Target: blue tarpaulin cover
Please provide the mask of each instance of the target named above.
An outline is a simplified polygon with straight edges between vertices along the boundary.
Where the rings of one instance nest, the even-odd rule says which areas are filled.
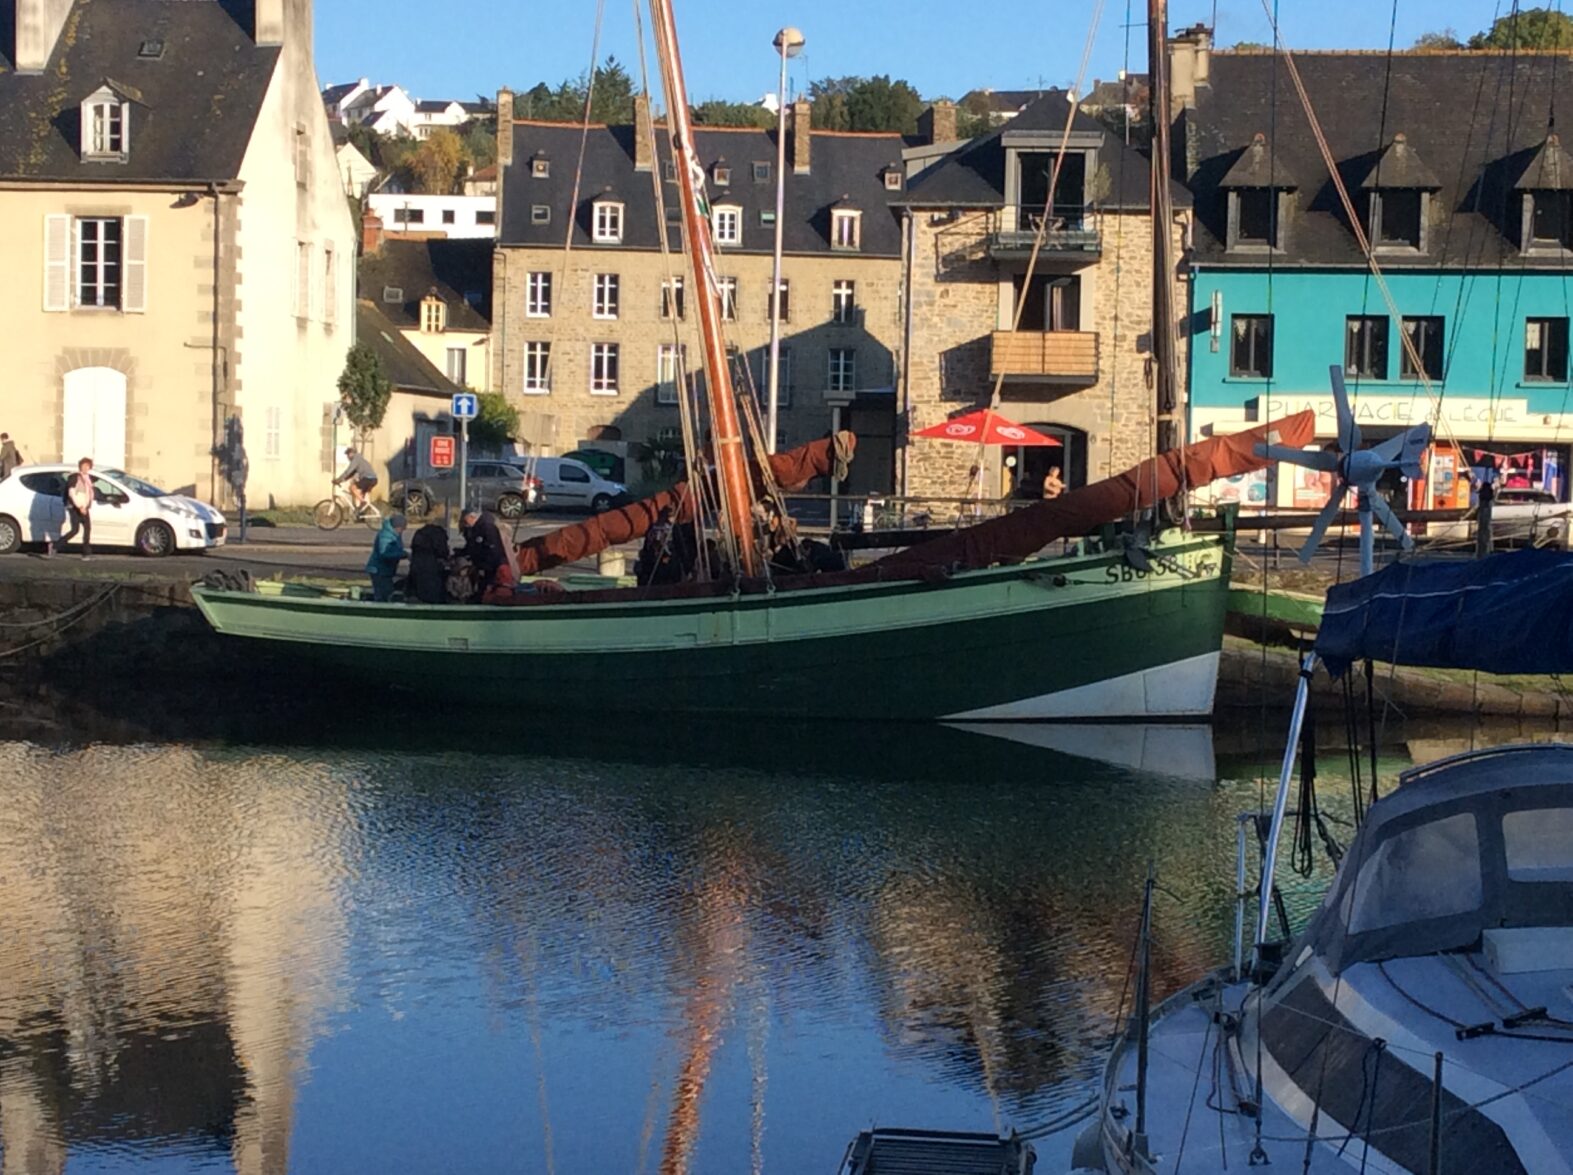
[[[1340,677],[1352,663],[1365,659],[1393,664],[1470,669],[1502,674],[1544,674],[1573,672],[1573,554],[1542,550],[1523,550],[1466,562],[1397,562],[1372,575],[1330,588],[1315,649],[1333,677]]]

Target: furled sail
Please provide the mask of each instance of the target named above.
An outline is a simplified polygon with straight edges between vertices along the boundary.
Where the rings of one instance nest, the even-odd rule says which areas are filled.
[[[692,519],[693,500],[686,481],[653,496],[627,506],[603,512],[584,521],[525,541],[519,548],[517,562],[520,576],[536,575],[560,565],[588,558],[607,548],[643,537],[659,519],[663,510],[672,509],[674,522],[686,522]],[[800,490],[816,477],[825,476],[850,460],[857,442],[852,432],[844,432],[768,457],[775,481],[786,491]]]
[[[871,579],[924,577],[942,571],[976,569],[1023,560],[1057,539],[1082,536],[1135,510],[1148,508],[1191,487],[1265,468],[1271,461],[1255,455],[1255,445],[1269,443],[1302,448],[1314,438],[1315,416],[1307,410],[1240,433],[1215,437],[1160,454],[1123,473],[925,543],[893,553],[853,573]]]

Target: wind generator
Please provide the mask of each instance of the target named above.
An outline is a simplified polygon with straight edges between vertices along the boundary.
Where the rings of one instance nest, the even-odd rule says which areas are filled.
[[[1342,509],[1349,489],[1356,491],[1360,533],[1360,574],[1369,576],[1374,570],[1374,519],[1379,519],[1404,550],[1413,547],[1413,538],[1399,522],[1386,501],[1374,491],[1377,480],[1388,470],[1397,470],[1410,481],[1422,476],[1421,458],[1431,439],[1430,424],[1422,423],[1367,449],[1362,448],[1362,433],[1352,414],[1341,366],[1332,365],[1330,371],[1337,424],[1337,440],[1333,446],[1320,450],[1302,450],[1274,444],[1258,444],[1253,449],[1258,456],[1337,475],[1339,482],[1315,522],[1299,556],[1303,563],[1309,563],[1331,523]]]

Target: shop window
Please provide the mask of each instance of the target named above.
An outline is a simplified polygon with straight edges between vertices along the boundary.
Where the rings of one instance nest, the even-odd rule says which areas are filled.
[[[1230,374],[1235,377],[1267,379],[1273,375],[1273,317],[1269,315],[1233,315],[1232,320],[1232,337]]]
[[[1403,332],[1413,348],[1405,347],[1401,356],[1401,374],[1404,379],[1418,379],[1422,372],[1428,380],[1439,381],[1443,378],[1444,350],[1444,319],[1439,316],[1406,317],[1402,321]],[[1419,358],[1420,368],[1415,367],[1415,355]]]
[[[1368,379],[1383,380],[1388,379],[1388,320],[1386,316],[1362,316],[1348,316],[1346,323],[1346,346],[1345,369],[1347,375]]]
[[[1526,320],[1525,353],[1525,379],[1531,381],[1567,382],[1568,377],[1568,319],[1564,317],[1551,318],[1530,318]]]

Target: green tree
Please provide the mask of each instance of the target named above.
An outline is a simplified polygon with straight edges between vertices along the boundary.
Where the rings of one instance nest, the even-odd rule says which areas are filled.
[[[518,93],[515,100],[515,112],[518,117],[551,121],[578,122],[583,118],[588,79],[584,74],[575,79],[565,79],[555,88],[541,82]],[[634,82],[623,65],[610,55],[602,66],[596,67],[590,121],[625,125],[633,120]]]
[[[1488,31],[1476,34],[1469,39],[1468,49],[1573,49],[1573,16],[1547,8],[1528,8],[1497,19]]]
[[[484,447],[496,447],[504,445],[516,438],[520,420],[519,414],[501,392],[485,392],[478,396],[478,415],[470,422],[468,429],[471,440]]]
[[[1269,51],[1271,46],[1265,43],[1254,41],[1240,41],[1235,43],[1231,48],[1235,51]]]
[[[719,99],[710,99],[693,108],[692,115],[695,123],[699,125],[738,127],[773,127],[776,123],[776,116],[763,107],[749,103],[731,102]]]
[[[811,83],[809,90],[813,124],[816,128],[845,131],[876,131],[915,134],[918,116],[926,106],[916,89],[904,80],[893,80],[886,74],[870,77],[827,78]]]
[[[380,359],[370,346],[364,343],[357,343],[348,350],[345,366],[337,382],[344,413],[361,442],[382,423],[391,397],[392,384],[383,371]]]
[[[459,128],[464,151],[471,166],[478,170],[495,164],[497,158],[496,139],[496,116],[485,116],[468,122]]]
[[[417,191],[441,195],[452,194],[469,160],[463,142],[450,128],[437,128],[416,149],[407,162],[407,169]]]
[[[987,93],[975,90],[964,96],[957,108],[957,134],[961,139],[970,139],[989,134],[995,127],[990,99]]]
[[[1424,33],[1416,38],[1412,48],[1420,50],[1459,50],[1465,47],[1453,28],[1448,27]]]

